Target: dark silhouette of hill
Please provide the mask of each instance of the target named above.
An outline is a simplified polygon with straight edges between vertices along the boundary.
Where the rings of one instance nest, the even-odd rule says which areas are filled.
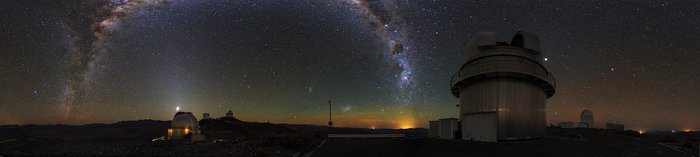
[[[60,125],[10,125],[0,126],[0,139],[49,139],[72,140],[125,140],[148,141],[154,138],[167,135],[167,130],[171,125],[171,121],[145,120],[138,120],[136,121],[123,121],[111,124]],[[223,117],[219,119],[205,119],[200,121],[200,128],[203,134],[212,139],[234,139],[243,137],[248,138],[255,138],[268,135],[277,134],[294,134],[298,132],[282,125],[268,123],[250,122],[242,121],[232,117]]]
[[[0,126],[0,156],[134,156],[151,156],[155,155],[162,156],[289,156],[300,153],[312,148],[313,144],[319,143],[320,139],[307,133],[294,130],[281,125],[268,123],[246,122],[230,117],[226,117],[218,119],[208,119],[200,121],[200,126],[203,134],[216,142],[187,143],[172,141],[150,141],[155,138],[167,135],[167,130],[171,125],[171,121],[144,120],[130,121],[125,121],[109,124],[61,125],[8,125]]]
[[[325,135],[329,133],[334,134],[406,134],[406,136],[417,137],[427,137],[428,131],[427,129],[423,128],[399,129],[376,129],[362,128],[340,127],[336,127],[330,128],[327,126],[312,125],[294,124],[278,124],[297,131],[306,132],[323,135]]]
[[[243,137],[250,138],[254,138],[268,135],[279,134],[295,134],[296,131],[280,125],[268,123],[251,122],[247,122],[239,120],[233,117],[223,117],[218,119],[205,119],[200,121],[200,127],[203,134],[210,138],[215,139],[234,139]]]
[[[74,125],[26,125],[22,126],[16,125],[10,125],[0,126],[0,139],[49,139],[72,140],[91,140],[95,141],[104,140],[150,140],[156,137],[165,135],[167,129],[170,125],[170,121],[144,120],[139,120],[135,121],[124,121],[111,124],[96,124]]]
[[[0,126],[0,139],[49,139],[72,140],[113,141],[149,141],[154,138],[167,135],[167,129],[171,126],[171,121],[148,120],[137,120],[135,121],[123,121],[111,124],[100,124],[102,123],[79,125],[9,125]],[[233,117],[223,117],[216,119],[204,119],[199,122],[201,131],[205,135],[211,139],[222,139],[255,138],[278,134],[300,134],[309,135],[317,137],[324,137],[327,133],[344,134],[384,134],[395,133],[406,134],[409,136],[427,136],[427,129],[420,128],[412,129],[380,129],[328,127],[327,126],[294,124],[278,124],[242,121]]]

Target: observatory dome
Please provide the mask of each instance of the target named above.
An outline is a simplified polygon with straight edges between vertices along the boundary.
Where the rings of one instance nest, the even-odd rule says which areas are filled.
[[[587,110],[583,110],[581,113],[580,117],[582,122],[585,122],[585,120],[590,120],[588,119],[592,120],[593,116],[593,114],[591,110],[585,109]]]
[[[554,95],[556,87],[556,81],[553,76],[543,65],[543,56],[541,52],[539,37],[529,33],[517,31],[510,42],[498,42],[496,32],[479,32],[475,38],[470,41],[464,52],[464,62],[458,72],[453,75],[450,81],[452,94],[459,99],[462,139],[467,140],[490,142],[539,139],[546,137],[546,99]]]
[[[198,122],[195,116],[190,112],[177,112],[173,119],[171,128],[188,128],[195,129],[199,127]]]
[[[594,125],[594,123],[593,114],[591,110],[586,109],[582,111],[580,117],[580,124],[584,125],[586,126],[578,126],[581,127],[587,127],[585,128],[593,127]]]

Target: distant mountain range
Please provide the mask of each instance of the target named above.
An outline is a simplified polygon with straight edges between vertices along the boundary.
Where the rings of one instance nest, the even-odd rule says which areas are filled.
[[[99,141],[103,140],[132,141],[149,141],[154,138],[167,135],[167,130],[171,125],[171,121],[147,120],[137,120],[135,121],[123,121],[111,124],[59,125],[4,125],[0,126],[0,140],[7,139],[49,139],[72,140],[86,140]],[[346,134],[350,133],[355,134],[381,134],[394,133],[407,134],[407,136],[427,136],[427,129],[418,128],[416,129],[378,129],[356,128],[342,128],[336,127],[330,128],[326,126],[295,124],[278,124],[254,122],[245,122],[232,117],[223,117],[216,119],[204,119],[199,122],[202,134],[213,139],[233,139],[242,137],[253,138],[267,135],[278,134],[303,134],[315,136],[319,138],[325,138],[326,133]]]

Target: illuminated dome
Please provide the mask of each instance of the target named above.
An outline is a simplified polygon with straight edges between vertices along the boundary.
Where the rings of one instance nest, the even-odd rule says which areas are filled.
[[[171,128],[186,128],[195,129],[199,127],[198,122],[195,116],[190,112],[177,112],[173,119]]]
[[[200,134],[199,125],[197,120],[195,116],[190,112],[177,112],[174,117],[172,121],[172,126],[168,130],[168,140],[178,140],[195,141],[194,138],[197,137],[196,139],[202,139],[198,135]]]

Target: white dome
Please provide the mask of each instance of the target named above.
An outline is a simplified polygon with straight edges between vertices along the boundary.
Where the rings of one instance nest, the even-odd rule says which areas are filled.
[[[588,127],[593,127],[594,125],[594,119],[593,114],[591,110],[586,109],[581,112],[580,118],[580,122],[588,124]]]
[[[592,120],[593,115],[592,111],[585,109],[587,110],[584,110],[582,111],[580,117],[581,115],[581,119],[588,118],[589,116]]]
[[[177,112],[173,119],[172,124],[172,128],[186,128],[197,129],[199,125],[198,124],[196,117],[189,112]]]

